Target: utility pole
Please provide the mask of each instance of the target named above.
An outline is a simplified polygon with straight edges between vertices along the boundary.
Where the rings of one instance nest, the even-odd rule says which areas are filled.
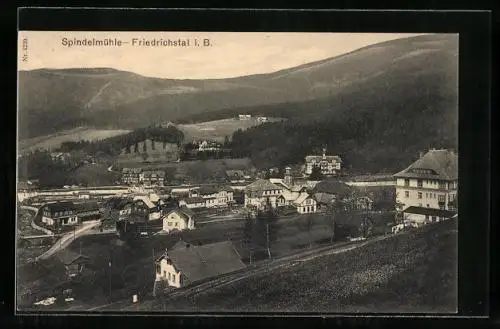
[[[269,224],[266,224],[266,239],[267,249],[269,260],[271,257],[270,247],[269,238]]]

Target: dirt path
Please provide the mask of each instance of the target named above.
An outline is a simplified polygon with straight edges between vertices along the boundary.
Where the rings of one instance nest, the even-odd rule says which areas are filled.
[[[36,260],[41,259],[46,259],[50,257],[55,253],[65,248],[72,242],[79,237],[84,235],[86,231],[100,224],[100,221],[90,221],[85,223],[82,227],[77,230],[73,232],[69,232],[64,235],[48,250],[43,254],[36,258]]]

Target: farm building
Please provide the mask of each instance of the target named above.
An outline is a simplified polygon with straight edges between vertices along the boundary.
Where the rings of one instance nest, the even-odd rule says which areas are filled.
[[[156,261],[156,280],[166,282],[169,286],[179,288],[202,280],[240,270],[245,268],[244,262],[242,262],[238,253],[231,242],[227,241],[199,246],[195,246],[188,244],[167,251],[160,257]]]

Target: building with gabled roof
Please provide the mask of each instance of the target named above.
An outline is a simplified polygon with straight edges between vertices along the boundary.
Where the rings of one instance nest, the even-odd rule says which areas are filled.
[[[396,207],[399,212],[411,206],[456,211],[457,207],[458,177],[458,156],[455,152],[444,149],[432,149],[425,153],[421,153],[419,158],[405,169],[394,175],[396,182]]]
[[[175,230],[180,231],[188,229],[190,230],[195,228],[195,213],[187,207],[180,207],[170,211],[166,213],[162,220],[163,220],[163,232],[170,232]]]
[[[305,157],[305,175],[311,175],[314,167],[319,167],[322,174],[326,176],[330,176],[338,174],[341,170],[342,160],[340,156],[334,155],[326,155],[326,148],[323,148],[323,155],[309,155]]]
[[[265,179],[261,179],[247,186],[244,191],[245,195],[245,199],[244,201],[245,207],[254,207],[258,209],[263,209],[269,204],[273,208],[285,205],[277,198],[282,194],[283,188]]]
[[[455,217],[457,214],[453,211],[431,208],[410,206],[403,211],[403,218],[405,222],[416,223],[418,226],[430,223],[437,222],[449,219]]]
[[[169,286],[178,288],[182,287],[211,278],[244,269],[245,266],[231,241],[225,241],[199,246],[194,246],[188,243],[184,247],[180,246],[172,250],[168,250],[156,260],[156,280],[165,282]]]
[[[234,203],[234,195],[233,191],[230,187],[222,186],[202,186],[198,188],[194,188],[189,191],[189,198],[203,198],[205,203],[204,207],[209,208],[227,207]],[[185,199],[183,204],[189,205]],[[191,199],[190,202],[194,201],[197,202],[198,200]],[[188,208],[196,208],[192,206]]]

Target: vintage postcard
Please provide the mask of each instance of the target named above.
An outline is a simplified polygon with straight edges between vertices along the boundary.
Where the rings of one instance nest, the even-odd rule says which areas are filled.
[[[92,312],[227,313],[276,312],[336,314],[343,313],[408,313],[451,314],[457,312],[458,128],[458,34],[314,33],[20,31],[18,35],[18,135],[16,267],[16,307],[18,312]]]

